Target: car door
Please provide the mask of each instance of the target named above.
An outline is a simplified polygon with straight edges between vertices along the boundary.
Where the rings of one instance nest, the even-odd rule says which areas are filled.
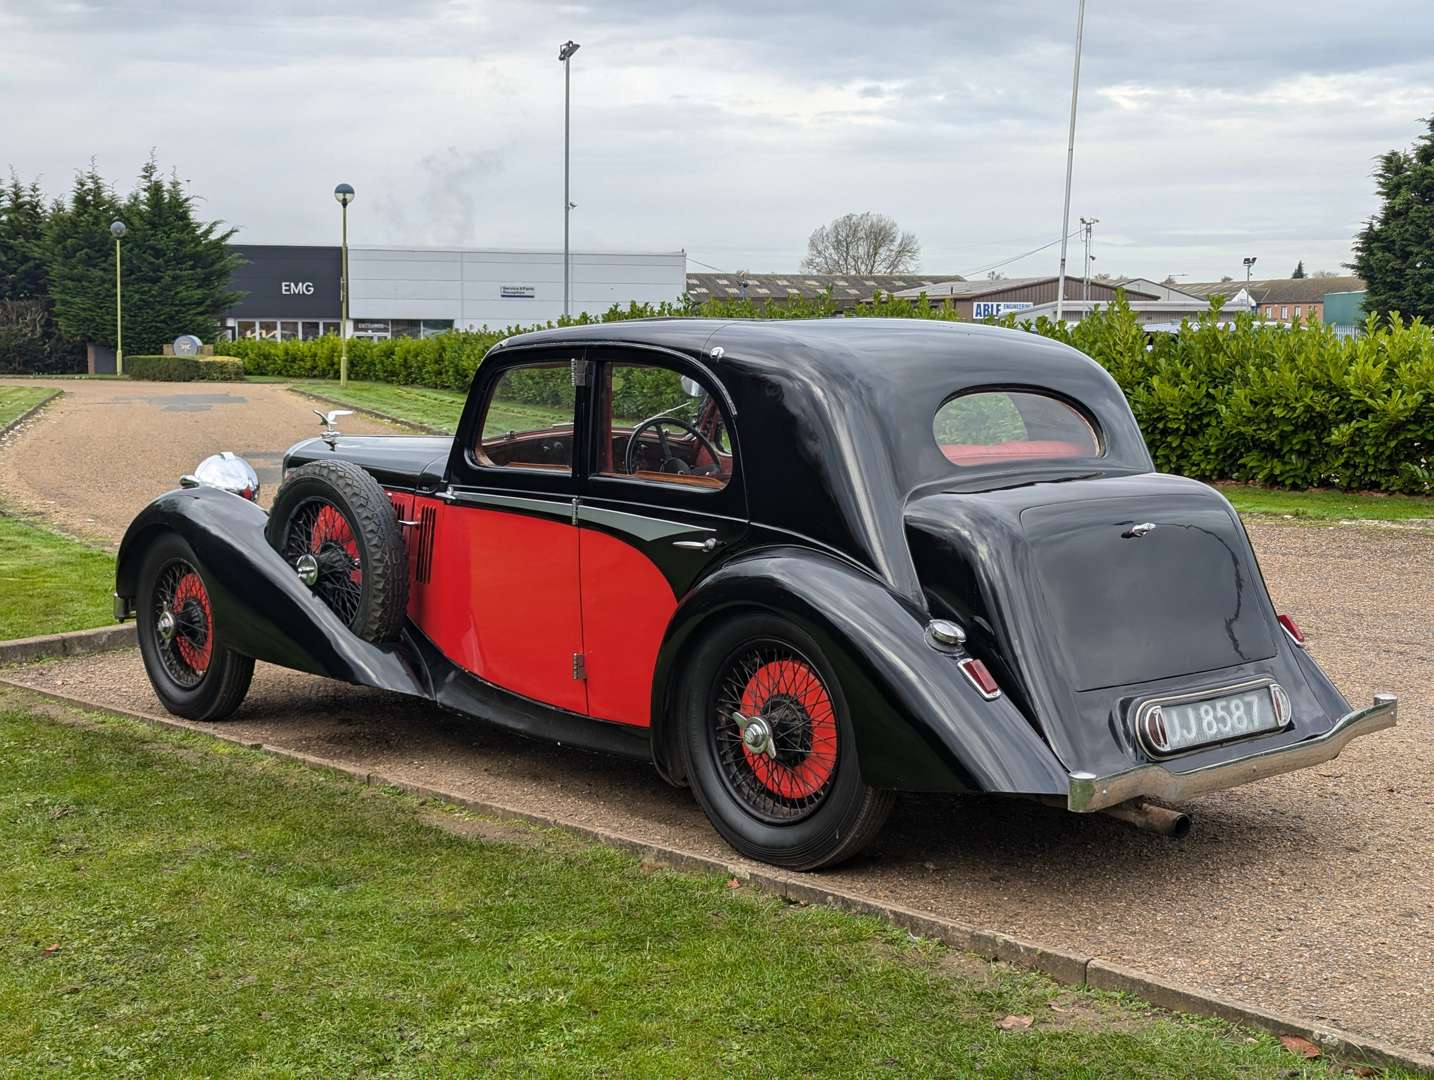
[[[577,407],[580,401],[572,371],[581,351],[529,359],[520,354],[488,361],[472,391],[479,407],[464,419],[450,464],[450,485],[433,549],[433,610],[421,612],[420,625],[451,660],[487,681],[528,698],[579,713],[587,712],[586,684],[581,669],[583,646],[578,570],[579,550],[575,515],[578,461]]]
[[[648,350],[605,348],[588,350],[583,380],[588,383],[587,468],[578,511],[582,625],[589,714],[598,719],[645,726],[650,723],[650,697],[657,656],[667,627],[679,601],[704,572],[733,549],[747,528],[746,503],[730,405],[713,373],[672,354]]]

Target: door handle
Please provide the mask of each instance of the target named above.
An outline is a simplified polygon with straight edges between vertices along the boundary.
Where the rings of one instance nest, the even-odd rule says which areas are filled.
[[[717,539],[710,537],[702,541],[692,540],[673,541],[673,546],[689,550],[698,550],[710,553],[718,547],[719,543]]]

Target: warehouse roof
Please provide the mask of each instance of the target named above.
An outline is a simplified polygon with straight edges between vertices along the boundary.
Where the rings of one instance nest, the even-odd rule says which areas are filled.
[[[1361,278],[1353,276],[1254,279],[1247,283],[1241,280],[1222,282],[1180,283],[1177,287],[1184,292],[1201,296],[1233,296],[1242,288],[1247,289],[1251,297],[1257,304],[1276,303],[1320,303],[1326,294],[1337,292],[1356,292],[1365,290],[1366,284]]]
[[[868,299],[877,291],[887,294],[911,288],[963,280],[957,275],[941,275],[921,273],[855,275],[846,274],[772,273],[687,273],[687,291],[697,302],[712,299],[750,299],[756,301],[818,298],[829,291],[834,300],[852,302]]]

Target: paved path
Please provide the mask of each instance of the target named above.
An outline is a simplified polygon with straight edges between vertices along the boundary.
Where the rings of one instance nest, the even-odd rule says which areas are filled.
[[[1278,607],[1295,615],[1312,639],[1312,650],[1353,702],[1366,703],[1377,689],[1401,693],[1401,727],[1354,743],[1341,758],[1320,768],[1193,800],[1196,830],[1180,843],[1143,834],[1102,818],[1083,818],[1016,800],[906,797],[871,855],[826,876],[834,884],[964,922],[1103,958],[1279,1011],[1307,1016],[1427,1053],[1434,1052],[1434,567],[1434,531],[1262,524],[1250,529]],[[394,776],[721,857],[729,855],[686,793],[667,788],[648,767],[526,741],[400,698],[261,665],[245,708],[225,728],[250,738],[369,767]],[[276,453],[313,428],[307,404],[272,386],[190,387],[66,382],[69,399],[0,452],[0,490],[102,537],[117,537],[136,508],[212,448]],[[30,683],[144,711],[158,709],[136,653],[127,652],[20,669]]]
[[[211,453],[229,449],[248,459],[259,473],[266,506],[278,484],[282,452],[300,439],[319,432],[314,404],[275,383],[153,383],[112,380],[0,380],[3,385],[54,386],[66,391],[39,416],[5,438],[0,448],[0,502],[35,512],[66,531],[104,542],[117,543],[134,515],[152,498],[176,486],[178,477]],[[393,433],[396,429],[360,416],[344,417],[341,428],[352,433]]]

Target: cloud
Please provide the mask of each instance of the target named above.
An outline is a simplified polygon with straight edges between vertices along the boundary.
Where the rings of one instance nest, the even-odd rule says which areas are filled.
[[[583,43],[572,64],[574,246],[687,251],[728,269],[794,269],[813,227],[849,209],[884,211],[921,237],[926,270],[959,273],[1042,244],[1058,234],[1075,3],[1011,0],[998,5],[909,0],[895,16],[865,0],[796,1],[755,9],[673,0],[619,0],[561,5],[513,0],[356,0],[340,4],[8,0],[0,15],[0,161],[59,195],[90,158],[124,187],[153,148],[203,195],[206,212],[237,225],[248,242],[332,242],[338,225],[331,187],[344,179],[359,189],[349,224],[354,242],[560,247],[562,235],[562,71],[556,49],[568,36]],[[1088,6],[1072,214],[1100,217],[1095,244],[1101,270],[1161,276],[1175,270],[1209,278],[1236,272],[1247,253],[1274,264],[1338,265],[1374,202],[1369,173],[1376,154],[1412,140],[1434,97],[1433,10],[1424,2],[1161,5],[1108,0]],[[1009,267],[1014,274],[1054,270],[1054,252]]]

